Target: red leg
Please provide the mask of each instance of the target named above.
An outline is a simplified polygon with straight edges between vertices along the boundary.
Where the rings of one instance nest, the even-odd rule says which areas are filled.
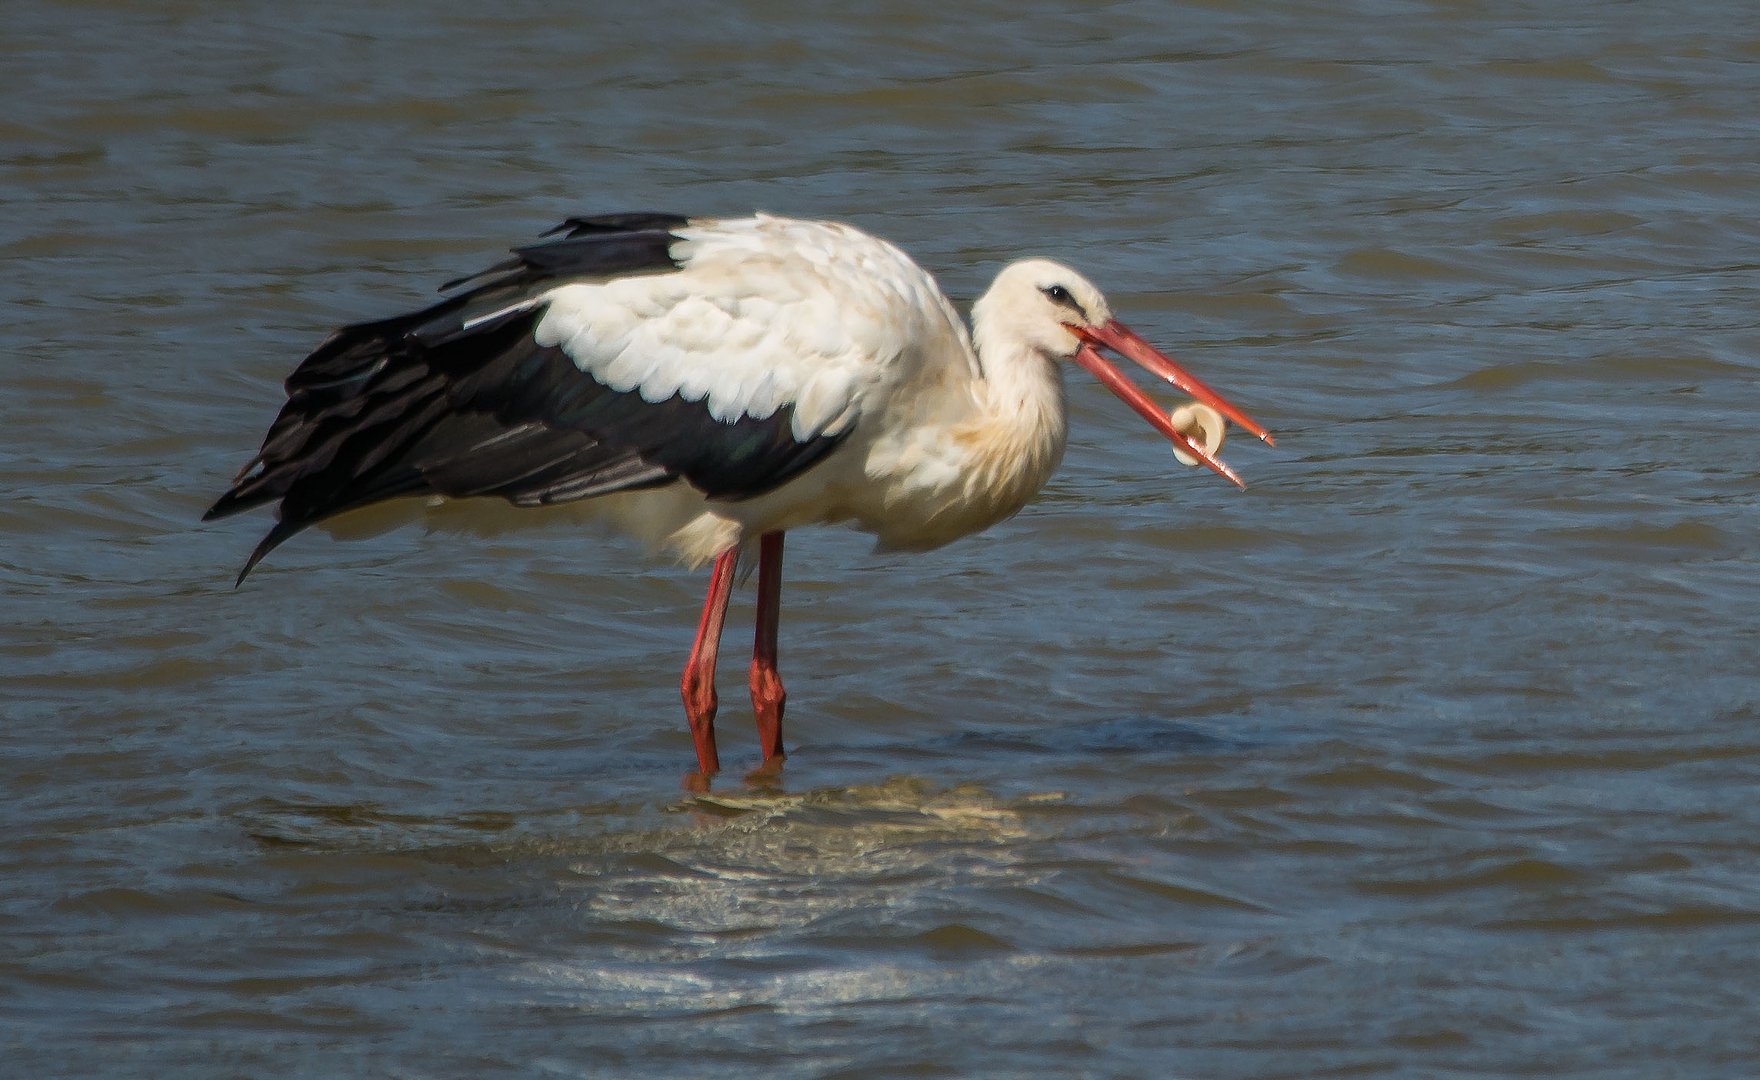
[[[761,538],[754,655],[750,669],[750,689],[765,766],[784,756],[781,725],[786,695],[777,667],[777,644],[784,532],[765,533]]]
[[[681,680],[681,692],[695,747],[701,775],[705,780],[719,770],[713,723],[717,708],[717,699],[714,678],[720,638],[726,614],[738,552],[736,548],[723,552],[715,561],[696,637]]]

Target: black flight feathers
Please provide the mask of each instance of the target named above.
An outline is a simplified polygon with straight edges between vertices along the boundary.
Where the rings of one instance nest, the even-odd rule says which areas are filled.
[[[713,499],[738,500],[769,492],[821,459],[844,435],[795,440],[790,405],[763,419],[716,420],[701,401],[646,402],[635,392],[616,393],[582,371],[558,347],[539,348],[531,334],[543,310],[500,311],[569,279],[667,272],[679,268],[668,251],[686,217],[643,213],[569,219],[550,234],[560,238],[516,249],[511,259],[443,287],[454,295],[413,314],[343,327],[332,334],[286,378],[287,399],[257,455],[204,516],[206,521],[279,500],[277,523],[259,543],[239,576],[240,582],[271,549],[313,522],[371,503],[403,495],[499,496],[517,505],[534,506],[686,480]]]

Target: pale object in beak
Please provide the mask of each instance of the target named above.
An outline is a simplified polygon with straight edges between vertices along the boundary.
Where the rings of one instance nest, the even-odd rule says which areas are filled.
[[[1246,484],[1234,470],[1202,446],[1176,429],[1163,409],[1099,352],[1100,346],[1124,356],[1238,424],[1270,445],[1276,445],[1266,429],[1115,319],[1100,327],[1067,323],[1063,324],[1082,344],[1071,357],[1182,451],[1181,461],[1188,455],[1244,490]]]
[[[1170,424],[1196,446],[1213,458],[1225,442],[1225,419],[1217,409],[1199,402],[1189,402],[1175,408],[1169,415]],[[1202,460],[1175,444],[1172,449],[1177,459],[1186,466],[1199,466]]]

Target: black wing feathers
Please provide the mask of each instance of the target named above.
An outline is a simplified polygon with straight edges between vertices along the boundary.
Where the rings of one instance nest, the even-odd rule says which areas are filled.
[[[443,293],[477,281],[479,288],[529,284],[561,277],[599,277],[678,268],[669,255],[670,245],[678,238],[670,232],[687,224],[689,219],[671,214],[641,213],[569,219],[544,235],[564,234],[562,238],[513,249],[514,258],[440,286]]]
[[[532,332],[544,311],[517,305],[565,280],[677,270],[668,250],[685,218],[664,213],[571,218],[555,230],[562,238],[515,250],[513,259],[445,287],[467,289],[412,314],[346,326],[331,334],[285,381],[288,398],[257,455],[204,517],[209,520],[279,500],[276,523],[253,552],[239,579],[279,543],[316,521],[377,501],[404,495],[499,496],[519,505],[542,505],[686,479],[713,498],[739,500],[771,490],[816,462],[844,436],[794,439],[791,405],[764,419],[715,420],[703,402],[643,400],[637,392],[615,392],[582,371],[560,348],[537,346]]]

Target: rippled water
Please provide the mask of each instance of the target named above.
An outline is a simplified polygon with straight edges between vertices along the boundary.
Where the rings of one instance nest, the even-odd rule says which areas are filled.
[[[3,12],[0,434],[0,755],[0,1040],[17,1076],[1740,1076],[1753,1072],[1760,953],[1757,498],[1760,18],[1741,0],[1570,5],[1502,1],[890,6],[871,16],[780,3],[644,5],[638,18],[574,6],[13,3]],[[782,639],[792,753],[778,787],[737,780],[756,755],[735,662],[724,670],[723,778],[704,799],[678,789],[691,755],[675,686],[704,584],[564,515],[373,517],[299,537],[236,593],[230,584],[264,519],[196,523],[273,415],[279,377],[334,324],[401,310],[570,213],[646,208],[737,214],[752,208],[852,220],[902,244],[968,298],[1007,257],[1052,253],[1095,277],[1123,315],[1279,432],[1279,449],[1230,444],[1248,492],[1176,466],[1160,441],[1094,386],[1077,385],[1071,454],[1039,504],[986,535],[924,558],[873,557],[859,536],[793,537]]]

